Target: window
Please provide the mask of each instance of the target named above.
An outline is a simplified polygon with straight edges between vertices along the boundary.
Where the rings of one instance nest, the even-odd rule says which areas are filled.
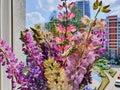
[[[12,46],[14,51],[14,53],[18,54],[15,56],[18,57],[20,60],[20,58],[23,59],[21,58],[25,56],[22,56],[22,53],[19,48],[23,49],[21,48],[21,44],[17,42],[20,42],[19,37],[20,31],[25,29],[25,0],[0,0],[0,18],[1,16],[0,21],[0,37],[2,37],[2,39],[6,40],[8,44]],[[0,83],[0,90],[11,90],[11,81],[7,79],[7,77],[5,73],[6,69],[2,67],[1,67],[0,71],[1,70],[0,74],[1,74],[0,80],[1,78]]]

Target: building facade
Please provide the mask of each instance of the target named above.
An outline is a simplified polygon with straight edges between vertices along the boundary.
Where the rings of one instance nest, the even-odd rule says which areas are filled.
[[[120,17],[119,19],[117,15],[113,15],[115,16],[109,16],[106,18],[107,26],[108,24],[106,31],[110,33],[107,35],[107,38],[109,42],[110,43],[106,45],[107,50],[108,52],[108,56],[113,58],[120,57]]]
[[[78,8],[80,11],[82,18],[84,15],[88,15],[86,16],[90,17],[90,4],[89,0],[80,0],[75,2],[75,6],[78,7]]]

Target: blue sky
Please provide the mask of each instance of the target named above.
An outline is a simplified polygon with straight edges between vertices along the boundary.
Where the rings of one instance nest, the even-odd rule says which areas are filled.
[[[57,7],[57,5],[61,3],[60,0],[26,0],[26,25],[27,27],[34,26],[34,24],[43,23],[48,22],[46,21],[50,21],[49,20],[50,15],[53,10],[58,10]],[[112,11],[108,14],[99,13],[101,14],[99,14],[98,18],[104,18],[109,15],[116,15],[120,16],[120,0],[102,0],[104,5],[109,4],[110,4],[110,7]],[[92,9],[92,5],[95,0],[88,0],[90,1],[90,5],[91,9],[90,7],[91,15],[91,17],[92,19],[95,13]],[[74,2],[76,1],[80,1],[78,0],[68,0],[68,3],[72,1]]]

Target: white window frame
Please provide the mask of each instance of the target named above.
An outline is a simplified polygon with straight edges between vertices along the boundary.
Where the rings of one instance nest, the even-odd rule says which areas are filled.
[[[21,43],[19,39],[20,35],[20,31],[25,29],[25,10],[26,0],[0,0],[0,38],[1,38],[7,41],[8,44],[12,47],[13,47],[13,51],[20,60],[25,57],[22,52],[21,47],[22,49]],[[11,86],[11,82],[8,78],[7,80],[7,75],[5,71],[6,71],[6,67],[2,67],[0,64],[0,90],[12,90]]]

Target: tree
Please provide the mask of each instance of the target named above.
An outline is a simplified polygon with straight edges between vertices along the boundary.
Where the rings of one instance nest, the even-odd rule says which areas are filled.
[[[116,57],[115,60],[116,64],[119,65],[120,65],[120,62],[119,57]]]
[[[52,30],[56,27],[54,26],[60,23],[65,24],[64,20],[63,22],[59,22],[57,19],[57,15],[54,10],[51,14],[50,19],[50,21],[49,22],[45,24],[45,27],[48,31],[52,32]],[[81,21],[80,23],[81,14],[80,16],[80,11],[75,5],[72,9],[72,10],[75,14],[76,16],[68,22],[68,24],[71,23],[75,26],[76,26],[76,29],[79,30],[80,30],[80,25]]]

